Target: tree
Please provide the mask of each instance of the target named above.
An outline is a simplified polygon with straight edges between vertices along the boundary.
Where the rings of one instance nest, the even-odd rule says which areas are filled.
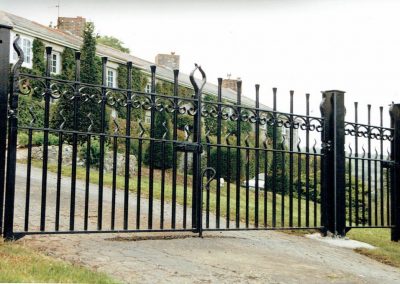
[[[64,129],[73,129],[73,102],[69,99],[72,95],[70,90],[66,90],[67,94],[62,95],[57,101],[51,117],[51,128],[58,129],[64,122]],[[66,80],[74,80],[75,74],[75,59],[74,50],[70,48],[66,47],[63,52],[61,57],[62,61],[61,62],[62,70],[60,75],[61,79]]]
[[[164,162],[165,169],[171,168],[173,164],[172,157],[173,147],[172,143],[155,141],[153,151],[154,152],[150,153],[151,149],[150,144],[147,148],[145,153],[144,160],[145,164],[150,165],[150,156],[152,153],[153,161],[153,166],[162,170]],[[158,112],[158,110],[155,114],[154,129],[154,139],[163,139],[170,140],[170,130],[169,122],[170,120],[168,116],[165,111]],[[163,144],[164,146],[164,152],[163,149]]]
[[[217,118],[210,116],[204,118],[204,123],[206,130],[206,131],[210,131],[210,135],[217,135],[217,129],[218,123]],[[211,102],[213,107],[217,105],[216,101],[217,101],[215,96],[213,96],[206,94],[208,95],[204,95],[204,101],[207,102]],[[206,106],[209,104],[203,104]]]
[[[45,61],[45,46],[43,42],[37,39],[34,39],[32,45],[32,51],[33,55],[32,62],[32,70],[34,74],[39,75],[44,75],[46,66]]]
[[[129,48],[122,46],[125,44],[122,41],[112,36],[100,36],[97,38],[97,42],[104,45],[114,48],[121,51],[125,53],[130,53],[130,49]]]
[[[99,60],[96,56],[96,38],[94,34],[94,24],[89,22],[85,26],[83,37],[83,45],[81,51],[81,83],[98,84],[100,83],[99,79],[101,75],[100,72]],[[90,112],[93,122],[92,131],[98,133],[101,131],[101,104],[99,103],[98,92],[91,90],[86,90],[85,93],[90,96],[95,94],[96,98],[82,102],[80,106],[79,115],[79,122],[78,129],[81,131],[86,132],[91,123],[91,121],[86,117]],[[104,125],[108,125],[107,120]],[[108,116],[105,115],[106,121]]]

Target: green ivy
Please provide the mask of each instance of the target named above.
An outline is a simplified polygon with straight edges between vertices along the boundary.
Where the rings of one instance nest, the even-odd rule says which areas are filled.
[[[40,40],[36,39],[34,39],[32,45],[32,51],[33,55],[32,62],[32,70],[38,75],[44,75],[45,73],[46,66],[45,59],[45,47],[44,43]]]

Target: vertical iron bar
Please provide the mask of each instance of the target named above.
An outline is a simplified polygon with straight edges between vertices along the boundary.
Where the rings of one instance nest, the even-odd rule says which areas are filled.
[[[362,225],[365,226],[366,224],[366,213],[365,193],[365,152],[364,145],[362,146],[363,152],[363,154],[361,164],[361,172],[362,170],[361,177],[362,175],[361,180],[362,202]]]
[[[236,150],[236,228],[240,228],[240,185],[241,165],[241,154],[240,150],[241,138],[241,106],[240,108],[241,102],[242,83],[241,81],[237,81],[237,120],[236,135],[237,139],[236,140],[236,144],[238,147]]]
[[[152,229],[153,217],[153,196],[154,180],[153,182],[154,176],[154,147],[155,127],[155,104],[156,94],[155,96],[156,88],[156,83],[155,79],[156,65],[150,66],[151,70],[151,113],[150,136],[151,140],[150,141],[150,151],[149,174],[149,192],[148,215],[148,229]]]
[[[268,202],[267,204],[268,186],[268,138],[268,124],[266,121],[265,128],[265,139],[263,143],[264,149],[264,187],[263,185],[264,191],[264,196],[263,200],[264,206],[263,218],[264,222],[264,227],[265,229],[268,225],[267,218]]]
[[[187,223],[187,195],[188,177],[188,154],[185,150],[184,155],[184,182],[183,187],[184,185],[183,208],[183,228],[186,229]],[[192,193],[192,199],[194,198]]]
[[[374,207],[375,219],[375,226],[378,226],[378,189],[377,185],[378,181],[377,168],[378,166],[376,158],[377,160],[378,158],[378,153],[376,152],[376,154],[374,164],[374,201],[375,209]],[[375,147],[375,151],[378,151],[376,149]]]
[[[272,200],[272,226],[275,227],[276,225],[276,198],[277,166],[277,152],[276,154],[277,146],[277,125],[278,117],[276,112],[277,110],[277,97],[276,99],[277,92],[277,88],[273,88],[273,118],[274,118],[272,138],[273,148],[273,157],[272,188],[272,195],[273,193]]]
[[[137,183],[137,198],[136,203],[137,201],[136,207],[137,205],[136,212],[136,229],[138,230],[140,229],[141,213],[141,188],[142,168],[142,155],[143,143],[142,134],[138,139],[138,158],[137,165],[138,163]]]
[[[101,108],[101,112],[100,147],[99,173],[99,184],[98,207],[98,222],[97,226],[98,230],[102,230],[103,200],[103,193],[104,171],[105,139],[106,132],[105,134],[106,126],[106,105],[107,97],[106,99],[107,87],[107,71],[106,66],[108,59],[107,57],[102,57],[102,91]]]
[[[317,227],[317,162],[318,164],[317,155],[316,157],[317,152],[315,146],[313,148],[313,176],[314,196],[313,194],[314,200],[313,199],[314,204],[314,208],[313,206],[314,214],[314,227]]]
[[[255,133],[255,149],[256,147],[255,156],[255,219],[255,227],[258,228],[259,218],[259,166],[260,168],[259,159],[259,150],[260,144],[259,146],[260,134],[260,119],[259,106],[260,108],[259,99],[259,92],[260,86],[261,85],[257,84],[255,85],[256,99],[255,103],[256,111]]]
[[[367,154],[368,160],[367,166],[368,168],[368,225],[371,226],[372,224],[372,196],[371,192],[372,188],[371,183],[371,138],[370,134],[371,130],[370,126],[371,124],[371,106],[372,105],[368,104],[368,126],[367,130],[368,134],[368,156]]]
[[[381,105],[380,110],[380,125],[381,129],[380,130],[381,134],[380,145],[380,160],[379,165],[380,163],[380,200],[381,226],[384,226],[384,176],[382,162],[384,157],[383,156],[383,132],[384,130],[382,129],[383,125],[383,108]]]
[[[290,123],[290,128],[289,137],[290,135],[289,144],[289,148],[290,152],[289,157],[289,227],[293,227],[293,188],[294,182],[293,178],[294,170],[293,164],[294,165],[293,155],[294,137],[294,126],[295,122],[293,116],[294,109],[293,104],[293,98],[294,92],[292,89],[290,92],[290,117],[289,115]]]
[[[355,110],[355,157],[354,162],[355,160],[355,206],[356,210],[355,215],[355,221],[357,227],[359,224],[359,167],[358,150],[359,152],[358,145],[358,127],[359,129],[358,122],[358,102],[354,102]]]
[[[192,216],[192,228],[196,230],[200,237],[202,236],[202,184],[201,165],[202,129],[201,130],[202,123],[201,119],[202,111],[202,90],[206,82],[206,75],[200,66],[195,65],[197,66],[192,72],[190,76],[190,80],[195,91],[194,96],[194,103],[196,111],[194,119],[193,136],[193,142],[197,144],[198,149],[193,155],[193,176],[192,180],[193,184],[193,200],[192,207],[195,209]],[[202,80],[201,87],[199,88],[194,78],[194,72],[198,69],[202,76]]]
[[[87,134],[86,147],[86,164],[85,185],[85,195],[84,224],[84,230],[88,230],[89,209],[89,200],[90,180],[90,175],[91,155],[91,136],[89,133]],[[88,131],[89,132],[90,128]]]
[[[165,159],[162,160],[161,180],[161,191],[160,218],[160,229],[163,229],[164,227],[164,216],[165,190]],[[163,141],[161,143],[161,150],[163,154],[163,157],[165,157],[166,150],[165,143],[167,142]]]
[[[391,144],[391,158],[394,164],[391,170],[391,225],[393,226],[391,232],[391,237],[392,241],[398,242],[400,238],[400,193],[399,195],[400,187],[400,104],[392,104],[390,109],[391,121],[391,125],[394,129],[393,134],[393,140]]]
[[[51,74],[51,59],[52,47],[46,47],[46,77],[45,82],[46,88],[44,96],[45,96],[44,117],[44,129],[43,150],[43,157],[42,176],[41,199],[41,208],[40,229],[41,231],[45,231],[46,208],[47,190],[47,184],[48,148],[49,123],[50,113],[50,104],[51,88],[50,86],[51,82],[49,78]]]
[[[76,170],[77,164],[78,140],[78,136],[76,132],[79,131],[78,124],[79,111],[80,103],[80,95],[78,82],[80,82],[80,53],[76,51],[75,56],[75,87],[74,85],[75,90],[73,102],[73,129],[74,131],[72,137],[72,159],[71,182],[71,189],[70,212],[70,224],[69,228],[71,231],[74,230],[75,220],[76,184]],[[47,59],[50,60],[50,58]]]
[[[25,223],[24,230],[28,232],[29,226],[29,221],[30,201],[31,177],[32,147],[32,139],[33,133],[32,129],[29,129],[28,134],[28,147],[27,168],[27,179],[26,186],[25,213]],[[57,215],[57,210],[56,213]]]
[[[130,164],[131,142],[131,120],[132,98],[132,62],[127,62],[127,94],[126,117],[126,135],[127,137],[125,141],[125,167],[124,190],[124,230],[128,230],[129,206],[129,198],[130,176]]]
[[[115,222],[116,204],[116,197],[117,167],[118,167],[117,162],[117,157],[118,145],[117,136],[118,134],[117,129],[114,134],[113,141],[113,160],[112,181],[112,187],[111,208],[111,230],[114,230],[115,226]],[[125,161],[129,159],[129,155],[125,157]],[[125,209],[127,208],[124,208],[124,215],[125,213]]]
[[[173,92],[174,96],[174,102],[173,125],[173,156],[172,161],[173,159],[172,178],[172,205],[171,224],[171,228],[175,230],[176,222],[176,200],[177,178],[177,159],[178,161],[177,153],[175,145],[178,139],[177,132],[177,126],[179,110],[178,99],[178,91],[179,86],[178,82],[179,70],[175,69],[174,71],[174,88]]]
[[[286,166],[285,163],[286,163],[285,159],[286,151],[285,147],[285,143],[286,142],[282,141],[281,150],[282,150],[281,155],[281,180],[281,225],[279,226],[284,227],[285,225],[285,213],[285,189],[286,185],[285,181],[286,177],[286,169],[285,171]]]
[[[210,212],[210,190],[207,189],[206,192],[206,228],[209,228]],[[209,168],[211,167],[211,145],[210,147],[211,142],[209,138],[208,134],[206,134],[206,143],[207,141],[206,150],[207,163],[206,167]],[[207,180],[209,180],[210,176],[209,171],[206,172],[207,176]]]
[[[4,201],[5,187],[4,188],[5,182],[6,155],[7,135],[7,125],[8,105],[7,105],[9,90],[9,84],[10,74],[9,70],[10,58],[10,53],[11,27],[2,25],[0,27],[0,70],[1,74],[3,74],[0,78],[0,146],[0,237],[3,232],[3,212],[4,208],[3,205]]]
[[[221,187],[220,181],[221,179],[221,150],[220,146],[217,146],[217,156],[216,177],[217,181],[216,188],[216,228],[220,228],[220,219]],[[222,105],[221,107],[222,99],[222,78],[218,78],[218,93],[217,104],[218,102],[217,109],[218,114],[217,117],[217,145],[221,145],[222,123]]]
[[[250,178],[249,174],[250,168],[250,154],[249,145],[246,137],[245,143],[246,147],[245,153],[246,161],[246,167],[245,171],[246,181],[246,188],[245,207],[245,212],[246,228],[250,227],[249,226],[249,182]]]
[[[55,230],[58,231],[59,229],[60,206],[61,198],[61,188],[62,168],[63,147],[63,135],[62,128],[61,128],[58,136],[59,142],[58,149],[57,170],[57,175],[56,196],[56,204],[55,217],[56,215],[55,222]],[[28,154],[28,164],[30,164],[31,154],[31,148]],[[32,137],[30,137],[30,145],[32,141]],[[30,129],[30,136],[32,134]],[[29,170],[29,177],[30,175],[30,168]]]
[[[349,204],[348,208],[349,216],[349,225],[352,226],[353,218],[353,214],[352,210],[353,206],[352,193],[352,158],[354,157],[349,156],[348,161],[348,167],[349,185],[349,190],[348,188],[349,195]]]
[[[297,209],[298,218],[297,224],[298,222],[298,227],[301,227],[302,222],[301,221],[302,214],[301,210],[302,192],[302,175],[301,177],[302,167],[301,153],[300,144],[300,139],[299,142],[297,146],[297,152],[298,150],[297,157],[297,164],[298,168],[297,175],[297,195],[298,200]]]
[[[309,126],[310,122],[309,118],[310,112],[310,106],[309,102],[310,94],[306,93],[306,116],[307,114],[306,122],[307,126],[306,127],[306,162],[305,160],[306,166],[306,227],[309,227],[310,204],[310,197],[309,199],[310,191],[310,171],[309,167],[310,161],[309,150],[310,152],[309,141]]]
[[[226,203],[227,201],[226,210],[226,227],[229,228],[230,228],[230,194],[231,188],[230,190],[231,182],[231,150],[229,142],[229,135],[226,139],[227,149],[227,158],[226,156],[227,162],[227,182],[226,180],[227,188],[227,192]]]

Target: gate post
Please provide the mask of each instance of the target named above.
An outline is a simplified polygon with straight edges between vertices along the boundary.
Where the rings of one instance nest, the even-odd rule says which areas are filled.
[[[8,87],[10,76],[9,77],[10,51],[10,40],[11,34],[10,32],[12,27],[0,25],[0,236],[2,235],[3,229],[3,212],[4,196],[5,174],[6,145],[7,135],[7,119],[8,97],[9,87]]]
[[[400,104],[393,104],[389,110],[391,118],[391,127],[394,128],[393,139],[391,146],[391,158],[395,165],[392,167],[391,180],[391,225],[394,226],[391,230],[391,240],[398,242],[400,239]]]
[[[24,59],[24,55],[22,50],[18,44],[20,38],[18,34],[17,37],[14,41],[13,44],[18,56],[18,60],[14,65],[11,71],[11,85],[9,97],[8,122],[8,139],[7,160],[6,183],[4,222],[3,234],[5,239],[13,239],[14,212],[15,190],[16,166],[17,135],[18,121],[17,113],[18,109],[19,76],[20,68]]]
[[[336,90],[322,92],[323,100],[320,107],[323,119],[324,119],[322,137],[322,149],[324,156],[323,160],[322,183],[321,196],[322,194],[322,224],[325,229],[325,235],[328,231],[336,235],[344,236],[346,232],[345,186],[345,153],[344,149],[345,139],[345,130],[344,119],[345,115],[344,96],[345,92]]]

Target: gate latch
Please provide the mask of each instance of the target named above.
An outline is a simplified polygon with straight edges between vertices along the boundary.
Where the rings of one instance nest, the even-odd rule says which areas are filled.
[[[200,144],[193,143],[187,142],[183,142],[176,145],[175,146],[176,151],[181,152],[187,152],[198,153],[202,153],[202,145]]]

